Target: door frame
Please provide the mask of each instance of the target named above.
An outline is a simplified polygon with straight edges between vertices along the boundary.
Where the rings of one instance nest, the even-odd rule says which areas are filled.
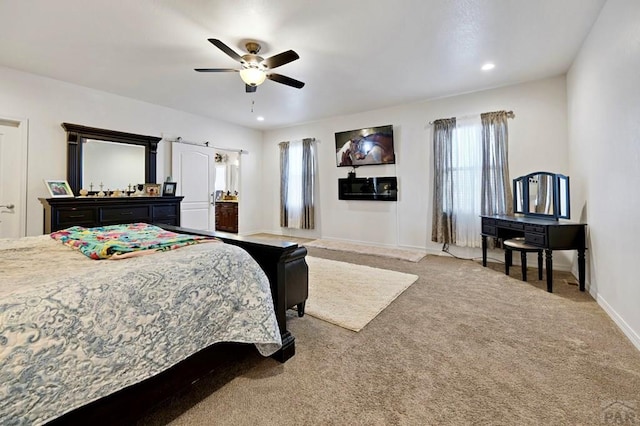
[[[19,147],[21,172],[19,178],[19,198],[16,203],[20,212],[19,217],[19,232],[22,237],[26,236],[27,212],[27,207],[26,203],[27,195],[28,167],[28,118],[19,118],[10,116],[0,115],[0,121],[16,123],[18,125],[19,133]]]

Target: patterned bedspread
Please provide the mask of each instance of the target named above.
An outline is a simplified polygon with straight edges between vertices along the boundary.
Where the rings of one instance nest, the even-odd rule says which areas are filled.
[[[268,356],[280,348],[281,342],[267,278],[253,259],[242,249],[228,244],[198,244],[148,256],[134,257],[113,262],[95,261],[45,236],[0,241],[0,424],[41,424],[96,399],[157,374],[211,344],[224,341],[254,343],[263,355]]]

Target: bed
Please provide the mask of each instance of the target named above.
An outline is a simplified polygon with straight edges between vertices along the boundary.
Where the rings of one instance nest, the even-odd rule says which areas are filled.
[[[159,253],[116,260],[93,260],[46,235],[15,240],[0,240],[0,424],[31,424],[80,422],[100,420],[104,423],[113,422],[123,403],[133,406],[147,396],[147,390],[152,389],[153,397],[144,406],[158,401],[212,369],[210,353],[221,347],[228,351],[229,342],[245,346],[252,345],[263,355],[284,361],[295,353],[294,339],[286,329],[286,270],[304,259],[305,249],[291,243],[269,243],[224,237],[225,242],[204,241]],[[163,382],[164,375],[178,382]],[[179,372],[183,365],[189,374]]]

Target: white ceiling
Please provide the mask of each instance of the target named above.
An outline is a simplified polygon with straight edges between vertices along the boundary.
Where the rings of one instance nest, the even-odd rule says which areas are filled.
[[[444,96],[468,92],[562,74],[566,72],[606,0],[185,0],[0,0],[0,65],[258,129],[267,129]],[[300,90],[267,80],[254,94],[247,94],[238,73],[196,73],[193,68],[234,68],[240,65],[210,43],[206,39],[216,37],[243,55],[243,40],[258,40],[262,45],[261,56],[267,57],[293,48],[301,57],[275,71],[307,83]],[[491,72],[480,71],[481,64],[490,61],[497,65]],[[266,117],[262,123],[256,120],[258,115]]]

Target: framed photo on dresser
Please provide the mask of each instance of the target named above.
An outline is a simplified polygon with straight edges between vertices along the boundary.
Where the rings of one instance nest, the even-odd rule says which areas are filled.
[[[74,197],[73,191],[71,189],[68,182],[65,180],[44,180],[46,186],[50,194],[51,198],[66,197]]]
[[[151,196],[155,197],[160,196],[161,186],[160,184],[155,184],[145,183],[144,186],[144,192],[146,196]]]
[[[176,191],[177,183],[175,182],[164,182],[163,187],[162,195],[165,196],[174,196],[176,195]]]

